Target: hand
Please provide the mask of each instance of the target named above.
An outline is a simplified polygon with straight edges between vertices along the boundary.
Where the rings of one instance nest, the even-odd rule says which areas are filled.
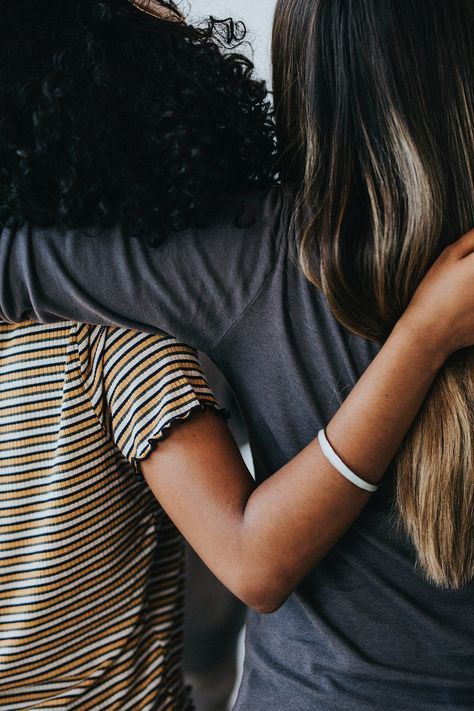
[[[446,358],[453,352],[462,348],[474,345],[474,229],[444,250],[423,279],[416,291],[407,309],[399,321],[415,332],[417,338],[432,346]]]

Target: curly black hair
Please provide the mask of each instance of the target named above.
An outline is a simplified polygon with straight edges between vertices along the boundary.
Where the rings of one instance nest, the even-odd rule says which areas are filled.
[[[225,194],[270,184],[274,178],[275,139],[272,112],[264,83],[253,79],[253,65],[239,50],[246,28],[230,20],[212,20],[200,27],[156,18],[138,9],[128,0],[0,0],[0,219],[2,223],[86,229],[120,226],[131,235],[161,234],[205,223]],[[173,3],[159,1],[163,6],[174,7]]]

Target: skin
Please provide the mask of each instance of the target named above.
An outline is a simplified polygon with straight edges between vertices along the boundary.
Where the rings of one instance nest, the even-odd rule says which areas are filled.
[[[261,612],[275,612],[303,578],[327,553],[359,515],[370,496],[340,475],[325,458],[316,439],[292,460],[258,487],[245,466],[225,424],[213,413],[207,412],[194,418],[183,427],[175,428],[142,465],[142,471],[152,491],[175,524],[218,578],[247,604]],[[426,276],[389,338],[327,427],[327,436],[336,452],[350,468],[371,483],[379,483],[416,415],[437,373],[449,355],[458,349],[474,345],[474,230],[444,251]]]
[[[162,5],[156,0],[131,0],[129,1],[140,10],[161,19],[169,21],[180,21],[182,19],[177,11]]]

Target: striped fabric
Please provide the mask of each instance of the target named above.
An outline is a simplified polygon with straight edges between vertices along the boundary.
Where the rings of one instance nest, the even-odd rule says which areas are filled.
[[[180,711],[188,708],[180,672],[183,558],[180,536],[134,470],[173,421],[185,419],[197,407],[216,406],[193,350],[164,335],[150,336],[124,330],[68,323],[47,325],[25,323],[18,326],[0,324],[0,710],[9,711],[20,709],[96,709]]]

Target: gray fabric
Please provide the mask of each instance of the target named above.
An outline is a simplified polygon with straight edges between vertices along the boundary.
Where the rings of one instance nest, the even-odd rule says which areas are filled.
[[[237,394],[251,434],[258,478],[265,478],[303,448],[329,420],[377,351],[375,346],[344,331],[333,319],[321,294],[305,280],[296,265],[291,232],[288,227],[289,200],[275,189],[267,195],[253,195],[229,205],[211,228],[172,236],[154,250],[117,232],[87,237],[81,233],[52,233],[22,230],[16,237],[5,229],[0,241],[1,305],[5,317],[15,322],[27,317],[48,321],[64,318],[99,323],[113,323],[150,331],[161,327],[211,355]],[[390,473],[355,524],[277,613],[269,616],[250,613],[244,678],[237,704],[239,711],[290,710],[301,711],[471,711],[474,707],[474,586],[456,592],[438,589],[424,581],[415,568],[415,557],[410,543],[395,525],[392,507],[392,481]]]

